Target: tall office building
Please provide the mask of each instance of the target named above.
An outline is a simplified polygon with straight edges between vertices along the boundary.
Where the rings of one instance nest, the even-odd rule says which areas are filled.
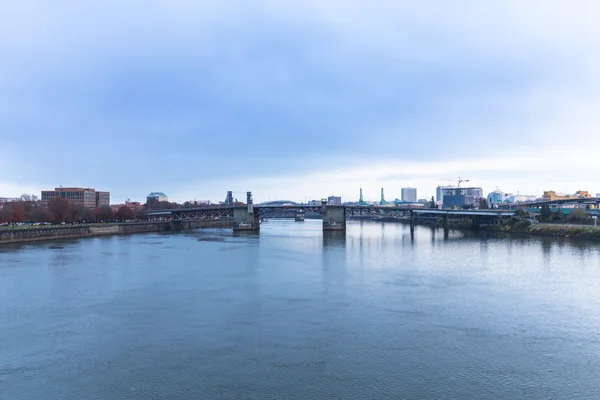
[[[401,200],[404,202],[417,202],[417,189],[415,188],[402,188],[401,191]]]
[[[447,186],[438,186],[436,189],[436,201],[439,202],[443,202],[443,190],[446,189],[450,189],[455,188],[455,186],[449,185]]]
[[[475,206],[479,204],[479,199],[483,197],[483,192],[482,188],[478,187],[461,187],[459,188],[443,189],[443,208],[451,208],[455,207],[460,208],[466,206]]]
[[[51,190],[41,191],[41,199],[43,204],[47,205],[49,201],[57,197],[63,198],[69,201],[74,205],[82,205],[88,208],[94,208],[102,206],[109,206],[110,202],[110,192],[98,191],[92,188],[79,188],[75,187],[65,188],[62,187]]]

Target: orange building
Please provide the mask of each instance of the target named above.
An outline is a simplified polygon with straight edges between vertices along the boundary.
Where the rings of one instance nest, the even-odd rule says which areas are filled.
[[[554,191],[544,191],[542,198],[544,201],[567,200],[577,199],[584,198],[592,198],[588,191],[579,190],[575,194],[569,195],[562,193],[558,193]]]

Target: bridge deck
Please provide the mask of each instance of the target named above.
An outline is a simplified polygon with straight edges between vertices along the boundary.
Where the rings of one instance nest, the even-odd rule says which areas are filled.
[[[348,216],[375,215],[396,214],[401,213],[406,214],[410,213],[419,214],[451,215],[462,216],[485,216],[510,217],[514,215],[514,211],[498,210],[470,210],[448,209],[413,208],[397,206],[326,206],[329,208],[343,208]],[[228,216],[233,212],[234,206],[220,206],[218,207],[200,207],[183,209],[161,210],[148,212],[146,215],[151,216],[157,216],[174,215],[190,217],[199,213],[209,213],[215,216]],[[258,215],[262,215],[270,212],[295,211],[310,211],[320,213],[323,207],[319,206],[297,205],[281,205],[267,206],[255,205],[253,208]],[[244,208],[247,206],[236,206],[236,208]]]

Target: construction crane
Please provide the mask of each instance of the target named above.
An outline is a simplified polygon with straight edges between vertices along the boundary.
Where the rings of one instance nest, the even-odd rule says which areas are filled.
[[[464,182],[469,182],[470,179],[462,179],[459,175],[457,182],[459,182],[458,183],[457,187],[461,188],[461,183]],[[455,179],[439,179],[442,181],[450,181],[448,182],[456,181]]]

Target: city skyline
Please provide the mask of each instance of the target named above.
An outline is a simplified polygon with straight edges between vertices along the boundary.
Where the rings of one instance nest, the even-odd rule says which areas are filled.
[[[497,187],[508,192],[541,195],[544,190],[600,192],[595,159],[600,143],[600,118],[595,111],[600,104],[599,55],[593,50],[600,46],[597,23],[600,7],[590,0],[572,4],[556,1],[534,1],[503,6],[470,1],[446,5],[428,1],[413,5],[379,1],[368,3],[307,1],[300,4],[280,4],[266,0],[254,2],[252,7],[218,1],[165,3],[90,2],[48,6],[43,2],[14,3],[3,10],[7,17],[0,26],[0,115],[2,142],[0,148],[0,196],[11,197],[59,185],[107,188],[117,204],[128,198],[141,200],[151,191],[163,191],[177,203],[198,198],[222,201],[227,190],[242,193],[251,190],[257,202],[275,198],[298,200],[334,195],[355,201],[362,186],[366,200],[376,201],[383,186],[389,198],[400,197],[401,187],[415,187],[421,199],[435,195],[435,188],[463,175],[487,194]]]
[[[516,203],[539,200],[551,200],[554,196],[579,197],[583,195],[594,198],[594,193],[586,190],[580,190],[570,193],[553,190],[545,190],[542,195],[527,193],[504,191],[497,187],[493,190],[489,190],[473,185],[441,185],[436,188],[436,193],[430,197],[417,195],[416,198],[405,199],[404,190],[414,191],[416,188],[400,188],[400,196],[395,196],[392,190],[392,195],[388,198],[389,202],[399,201],[406,202],[430,202],[432,198],[440,205],[442,201],[441,190],[446,189],[475,189],[483,195],[479,196],[486,199],[491,203],[498,203],[498,196],[502,196],[504,202]],[[298,203],[319,202],[325,198],[330,204],[353,203],[360,203],[361,196],[366,203],[380,204],[385,187],[380,188],[380,197],[376,200],[368,193],[363,193],[362,187],[359,187],[358,198],[348,197],[332,194],[314,197],[308,196],[301,198],[290,198],[273,196],[265,199],[253,197],[256,203],[264,203],[272,201],[292,201]],[[159,201],[171,202],[181,204],[188,202],[209,203],[216,204],[223,203],[221,198],[210,199],[206,198],[196,198],[179,201],[171,199],[163,192],[153,192],[145,196],[146,200],[133,196],[128,197],[122,201],[110,201],[110,205],[121,205],[129,202],[142,204],[149,203],[151,198],[155,198]],[[23,193],[24,196],[31,196],[43,202],[45,193],[54,193],[60,190],[77,190],[81,191],[86,190],[94,191],[94,188],[65,188],[61,187],[51,191],[42,190],[40,197],[35,193]],[[233,200],[243,202],[247,192],[231,192]],[[6,203],[20,200],[20,196],[0,196],[0,202]],[[105,194],[109,198],[111,192],[99,192]],[[596,193],[595,197],[600,198],[600,193]],[[490,196],[496,200],[490,202]]]

